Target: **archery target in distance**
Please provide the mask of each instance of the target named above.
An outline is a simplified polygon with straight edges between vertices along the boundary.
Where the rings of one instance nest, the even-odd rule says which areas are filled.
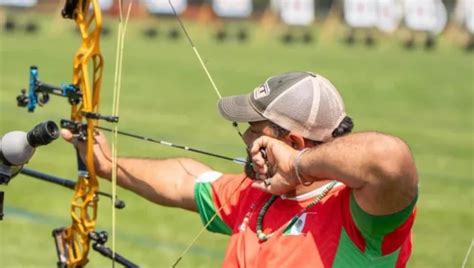
[[[346,22],[350,27],[355,28],[369,28],[374,27],[377,23],[377,0],[344,0],[344,18]]]
[[[474,0],[458,0],[458,1],[455,8],[455,18],[458,23],[472,34],[474,34]]]
[[[221,17],[234,18],[246,18],[250,16],[252,12],[252,0],[213,0],[212,3],[212,7],[217,16]]]
[[[402,6],[398,0],[377,0],[377,15],[376,26],[380,31],[389,33],[397,30],[400,24],[403,14]]]
[[[38,1],[36,0],[0,0],[0,5],[3,6],[8,6],[25,7],[32,7],[36,5]]]
[[[396,30],[399,26],[403,16],[401,3],[397,0],[344,0],[344,19],[349,26],[353,28],[369,28],[376,27],[381,31],[390,33]]]
[[[423,31],[432,33],[437,34],[441,33],[444,29],[447,23],[447,12],[445,7],[441,0],[404,0],[403,5],[405,16],[405,23],[407,27],[411,30],[416,31]]]
[[[174,14],[172,9],[168,1],[169,0],[142,0],[146,8],[150,13],[157,14]],[[187,0],[173,0],[172,3],[176,12],[178,15],[182,13],[187,7]]]
[[[297,26],[308,26],[314,22],[315,16],[315,9],[314,0],[279,0],[279,7],[281,18],[284,23],[288,25]]]

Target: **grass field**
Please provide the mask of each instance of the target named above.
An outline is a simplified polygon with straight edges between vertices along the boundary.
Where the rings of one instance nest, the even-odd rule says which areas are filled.
[[[308,70],[320,73],[331,79],[344,96],[348,113],[354,118],[356,131],[376,130],[399,136],[409,143],[415,155],[420,177],[420,194],[417,218],[414,229],[414,248],[409,267],[460,267],[474,235],[473,124],[474,57],[448,42],[443,42],[433,53],[422,50],[406,51],[394,40],[384,40],[373,50],[359,45],[349,48],[336,40],[320,40],[312,46],[297,44],[286,46],[276,41],[277,29],[268,30],[253,26],[252,41],[243,45],[233,42],[218,44],[209,37],[213,28],[191,25],[189,30],[223,95],[239,94],[253,89],[269,75],[292,70]],[[142,24],[132,21],[126,41],[119,128],[231,156],[244,156],[244,147],[229,123],[219,117],[215,107],[217,98],[186,41],[172,42],[162,37],[155,40],[145,40],[141,34]],[[15,99],[21,88],[27,87],[29,65],[39,65],[40,80],[54,84],[70,81],[72,71],[71,60],[79,41],[70,28],[60,26],[71,22],[42,18],[42,34],[35,36],[0,33],[0,135],[12,130],[27,130],[37,123],[49,119],[57,121],[70,115],[66,99],[53,98],[48,105],[31,114],[17,107]],[[59,187],[19,175],[7,186],[0,186],[6,193],[6,217],[0,224],[0,267],[52,267],[56,261],[51,229],[69,224],[69,202],[72,192]],[[127,208],[117,212],[117,251],[145,267],[169,267],[201,228],[199,217],[182,211],[159,207],[123,190],[119,190],[119,196],[127,202]],[[60,140],[38,150],[28,167],[68,178],[75,177],[75,157],[72,147]],[[119,154],[124,156],[163,157],[183,155],[199,159],[221,171],[239,171],[242,167],[226,162],[125,138],[119,138]],[[217,267],[221,264],[227,237],[205,233],[181,262],[180,267]],[[110,113],[115,51],[115,36],[103,40],[102,46],[106,61],[102,94],[102,112]],[[101,199],[99,210],[98,229],[110,230],[111,209],[109,200]],[[109,267],[109,262],[94,252],[90,255],[90,267]],[[109,184],[104,182],[100,188],[109,191]],[[467,267],[474,267],[472,254]]]

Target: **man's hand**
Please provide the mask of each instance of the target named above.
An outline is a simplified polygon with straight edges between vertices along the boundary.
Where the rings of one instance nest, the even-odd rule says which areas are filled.
[[[258,180],[253,183],[253,187],[272,194],[281,195],[293,190],[299,183],[293,164],[298,151],[281,141],[266,136],[262,136],[254,141],[250,151],[254,169],[257,174],[257,178]],[[261,152],[261,148],[265,150],[267,155],[265,159]],[[270,178],[267,176],[271,175]]]
[[[95,168],[98,176],[108,179],[110,179],[112,167],[111,152],[106,137],[100,132],[95,132],[94,139],[94,144],[93,148],[94,162]],[[67,141],[71,143],[78,149],[81,158],[85,163],[86,153],[86,143],[77,140],[77,139],[70,131],[66,129],[61,129],[61,136]]]

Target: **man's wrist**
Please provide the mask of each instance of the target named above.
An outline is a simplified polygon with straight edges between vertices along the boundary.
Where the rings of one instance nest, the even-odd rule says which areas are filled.
[[[98,176],[102,178],[110,181],[112,176],[112,172],[113,166],[112,162],[107,161],[107,163],[101,163],[96,171]],[[118,158],[117,160],[117,172],[118,170]]]
[[[293,166],[295,173],[295,175],[299,183],[304,186],[308,186],[312,184],[314,182],[313,181],[310,177],[309,179],[305,177],[301,169],[301,160],[303,156],[309,149],[310,148],[304,148],[304,149],[298,152],[293,161]]]

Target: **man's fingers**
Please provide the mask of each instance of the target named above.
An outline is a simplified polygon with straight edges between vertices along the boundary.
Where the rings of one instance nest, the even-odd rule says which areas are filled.
[[[270,189],[271,185],[265,184],[265,181],[261,180],[257,180],[259,181],[255,181],[252,183],[252,187],[259,190],[269,193],[271,192]]]
[[[251,147],[250,152],[252,156],[257,155],[261,155],[260,151],[262,148],[266,148],[268,143],[268,138],[264,136],[257,138],[253,143]],[[262,157],[263,159],[263,156]]]
[[[266,164],[261,165],[255,164],[255,161],[253,167],[253,168],[256,173],[259,174],[264,174],[266,175],[268,171],[268,165]]]
[[[73,147],[78,147],[78,140],[70,130],[66,129],[61,129],[60,133],[64,140],[73,144],[75,146]]]
[[[258,174],[257,172],[257,178],[258,180],[262,180],[262,181],[267,179],[268,178],[266,174]]]
[[[257,171],[256,169],[259,169],[265,166],[266,162],[266,161],[263,157],[259,155],[254,155],[256,156],[252,156],[252,161],[254,166],[254,170]]]
[[[72,132],[70,130],[66,129],[62,129],[61,128],[60,133],[63,139],[69,142],[72,142],[73,136]]]

